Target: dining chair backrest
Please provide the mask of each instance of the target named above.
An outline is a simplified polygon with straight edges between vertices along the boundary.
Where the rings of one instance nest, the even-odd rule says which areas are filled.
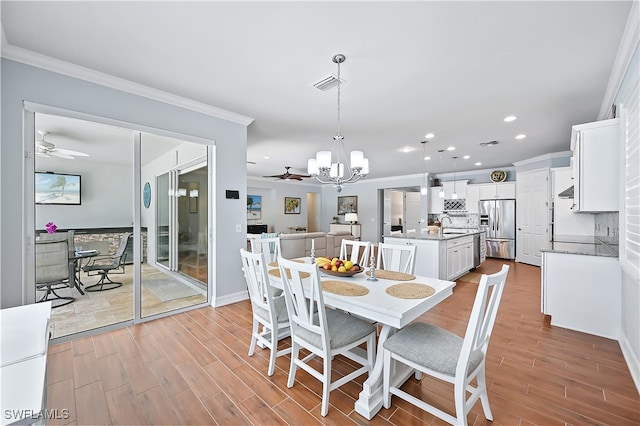
[[[416,229],[414,228],[410,229],[407,229],[406,232],[407,234],[412,233],[416,233]]]
[[[326,350],[330,349],[325,308],[319,270],[316,265],[301,263],[284,259],[280,257],[278,261],[291,328],[292,336],[301,332],[306,335],[311,335],[321,343],[319,346]],[[316,313],[318,320],[317,324],[314,320]]]
[[[275,262],[281,253],[281,246],[279,237],[265,237],[259,238],[251,239],[251,251],[254,253],[263,253],[268,263]]]
[[[257,253],[249,252],[244,249],[240,249],[241,259],[252,307],[254,310],[261,309],[268,314],[269,318],[275,322],[275,313],[270,305],[273,298],[273,289],[269,283],[268,273],[267,268],[266,257],[264,253]]]
[[[371,243],[368,241],[361,241],[342,239],[339,258],[343,260],[349,260],[354,263],[364,267],[368,264],[368,260],[371,247]]]
[[[376,267],[378,269],[382,269],[410,274],[413,274],[415,265],[416,245],[409,244],[405,245],[401,245],[385,243],[379,243],[378,248]]]
[[[396,230],[398,231],[390,231],[389,234],[392,235],[399,235],[403,232],[400,230]]]
[[[485,359],[490,337],[495,323],[498,309],[504,289],[509,269],[509,265],[504,264],[499,272],[490,275],[484,274],[481,277],[475,299],[469,319],[456,371],[456,376],[467,377],[468,370],[470,363],[469,361],[473,354],[480,353]]]

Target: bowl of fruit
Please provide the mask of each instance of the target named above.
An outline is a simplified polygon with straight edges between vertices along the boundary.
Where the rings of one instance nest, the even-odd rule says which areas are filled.
[[[320,258],[316,258],[316,263],[321,270],[321,272],[326,274],[341,277],[350,277],[363,271],[363,269],[360,265],[356,264],[349,260],[343,260],[336,258],[318,257]]]

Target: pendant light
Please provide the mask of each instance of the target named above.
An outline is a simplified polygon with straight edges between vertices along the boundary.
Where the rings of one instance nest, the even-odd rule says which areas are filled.
[[[420,143],[423,145],[423,154],[422,161],[423,165],[422,176],[422,185],[420,189],[420,193],[423,195],[426,195],[428,191],[426,183],[426,163],[425,165],[426,159],[426,145],[428,141],[425,140]]]
[[[343,184],[348,183],[356,182],[369,173],[369,163],[362,151],[352,151],[349,158],[346,154],[346,150],[343,142],[344,138],[341,132],[340,120],[341,106],[341,87],[340,64],[346,60],[345,56],[341,54],[337,54],[333,56],[332,61],[337,64],[337,132],[333,139],[333,144],[332,151],[318,151],[315,158],[308,159],[308,174],[315,178],[319,183],[330,183],[334,185],[338,193],[342,191]]]
[[[442,174],[443,170],[443,155],[444,149],[441,149],[437,151],[440,153],[440,171]],[[444,198],[444,187],[442,182],[440,183],[439,198]]]
[[[453,166],[454,178],[453,182],[454,186],[452,195],[452,199],[457,199],[458,197],[457,193],[456,192],[456,159],[459,157],[455,156],[454,156],[452,157],[453,161]]]

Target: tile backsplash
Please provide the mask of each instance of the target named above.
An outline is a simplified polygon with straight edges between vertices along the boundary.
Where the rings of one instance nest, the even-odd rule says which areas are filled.
[[[619,235],[619,212],[608,212],[606,213],[598,213],[594,214],[595,223],[594,228],[594,235],[600,237],[610,237],[613,243],[618,243]]]
[[[449,215],[452,221],[453,225],[445,224],[447,226],[457,228],[478,228],[478,214],[474,213],[469,213],[462,215]],[[443,215],[435,214],[428,214],[428,225],[433,225],[435,219],[439,218]]]

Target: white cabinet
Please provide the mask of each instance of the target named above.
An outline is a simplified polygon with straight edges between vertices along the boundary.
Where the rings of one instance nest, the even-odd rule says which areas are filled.
[[[515,182],[503,182],[499,183],[483,184],[479,185],[480,189],[480,200],[499,199],[515,199],[516,193]]]
[[[574,212],[607,212],[619,210],[618,199],[618,122],[619,118],[572,126],[571,148],[573,155],[572,159],[574,194]]]
[[[446,278],[448,280],[453,280],[461,276],[473,268],[473,260],[474,254],[473,239],[472,235],[459,238],[451,239],[446,242],[447,247]]]
[[[443,210],[443,202],[444,198],[439,197],[440,187],[429,187],[429,198],[428,213],[433,214],[441,214]]]
[[[411,244],[416,245],[416,259],[414,271],[415,275],[441,279],[446,279],[446,264],[447,260],[446,245],[445,241],[437,240],[426,240],[387,237],[383,237],[385,243],[400,245]]]
[[[480,198],[480,185],[467,185],[466,190],[466,208],[468,213],[478,213],[478,206]]]
[[[444,189],[445,199],[452,199],[454,191],[457,195],[457,198],[462,199],[466,199],[467,185],[468,180],[455,180],[457,181],[444,182],[443,185]]]
[[[541,305],[543,313],[551,316],[551,325],[618,340],[620,334],[621,276],[618,258],[553,252],[542,252],[542,296]]]

